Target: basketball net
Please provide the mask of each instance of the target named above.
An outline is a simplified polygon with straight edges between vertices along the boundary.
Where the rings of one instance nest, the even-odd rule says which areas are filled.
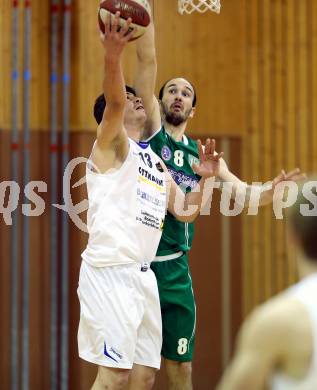
[[[181,14],[185,14],[183,13],[190,14],[196,11],[196,12],[203,13],[209,10],[218,13],[220,13],[221,3],[220,5],[220,0],[178,0],[178,9],[180,13]]]

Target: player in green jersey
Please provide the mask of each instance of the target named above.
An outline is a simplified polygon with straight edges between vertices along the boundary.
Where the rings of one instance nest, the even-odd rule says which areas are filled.
[[[188,255],[193,237],[193,224],[181,223],[168,213],[164,225],[163,235],[157,253],[156,261],[152,263],[152,268],[156,275],[159,288],[163,323],[163,340],[162,355],[165,359],[169,390],[192,390],[191,365],[193,352],[196,321],[196,309],[188,263]],[[192,165],[198,157],[196,141],[185,135],[188,121],[195,114],[196,94],[193,85],[183,78],[170,79],[161,89],[158,101],[154,95],[157,67],[154,40],[154,28],[151,24],[146,33],[137,43],[137,53],[138,61],[134,85],[138,95],[142,97],[143,102],[148,118],[146,125],[144,138],[149,140],[152,148],[164,161],[175,181],[183,187],[184,191],[190,191],[195,185],[199,179],[192,170]],[[225,161],[221,159],[218,181],[233,183],[233,195],[245,191],[247,201],[253,187],[246,184],[230,172]],[[303,177],[298,169],[287,174],[283,171],[273,181],[271,187],[262,188],[258,205],[264,205],[272,202],[275,186],[283,180],[298,180]]]
[[[179,223],[169,212],[166,216],[163,233],[155,259],[151,266],[156,276],[159,288],[163,326],[163,337],[162,356],[166,359],[166,366],[170,387],[179,389],[187,385],[191,387],[191,364],[194,346],[196,322],[196,308],[188,262],[188,252],[191,247],[194,231],[194,223]],[[172,176],[179,186],[186,192],[194,188],[199,178],[192,170],[191,165],[197,162],[197,142],[184,135],[180,141],[175,140],[168,131],[168,123],[150,138],[151,148],[164,160]],[[175,387],[175,382],[180,385]]]

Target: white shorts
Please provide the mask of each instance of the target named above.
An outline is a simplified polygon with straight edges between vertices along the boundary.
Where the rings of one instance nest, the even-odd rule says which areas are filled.
[[[140,264],[119,265],[99,268],[82,261],[79,280],[78,295],[80,303],[80,320],[78,334],[78,340],[79,356],[83,359],[98,365],[103,366],[127,369],[131,369],[134,363],[160,369],[162,338],[162,324],[158,290],[156,279],[153,271],[149,268],[146,272],[142,272]]]

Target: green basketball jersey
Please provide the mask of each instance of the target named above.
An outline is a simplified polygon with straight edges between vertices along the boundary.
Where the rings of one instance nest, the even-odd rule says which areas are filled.
[[[181,142],[175,141],[166,131],[163,127],[149,139],[150,145],[152,149],[158,156],[162,158],[175,182],[181,187],[184,192],[190,192],[196,185],[201,178],[192,171],[192,164],[199,162],[197,145],[196,141],[184,136]],[[194,223],[184,223],[177,220],[173,215],[168,212],[164,224],[163,232],[157,253],[158,256],[168,255],[180,251],[186,252],[191,248],[194,232]]]

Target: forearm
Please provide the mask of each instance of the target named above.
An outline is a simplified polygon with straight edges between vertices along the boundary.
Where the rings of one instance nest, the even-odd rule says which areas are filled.
[[[143,100],[152,99],[155,91],[155,86],[157,71],[157,63],[155,43],[154,28],[153,22],[151,22],[147,29],[145,34],[137,41],[137,64],[134,79],[134,86],[138,95],[139,94],[143,99]]]
[[[217,187],[218,182],[215,182],[215,178],[213,177],[206,179],[202,178],[192,190],[186,194],[183,193],[180,188],[177,189],[177,193],[175,198],[174,211],[175,209],[176,218],[184,222],[193,222],[197,217],[200,213],[201,209],[205,207],[212,193],[214,188]]]
[[[156,56],[155,39],[154,26],[152,20],[149,26],[148,26],[145,34],[138,40],[137,45],[137,58],[138,62],[140,65],[145,64],[151,64],[152,66],[156,66],[157,64]]]
[[[226,166],[224,166],[220,173],[218,177],[221,183],[221,189],[223,193],[240,204],[243,208],[258,206],[263,206],[272,202],[273,193],[271,183],[264,184],[255,182],[249,185],[248,183],[244,182],[237,177],[228,170]]]
[[[272,184],[270,181],[269,183],[263,184],[261,187],[261,193],[259,205],[262,206],[272,203],[273,199],[274,190],[272,188]]]
[[[102,118],[97,130],[97,143],[98,149],[102,149],[101,155],[106,150],[112,149],[115,155],[122,157],[127,154],[128,148],[128,140],[124,125],[124,115],[126,103],[125,83],[121,63],[121,55],[127,43],[133,34],[133,30],[129,31],[129,26],[132,22],[130,17],[119,30],[118,28],[120,21],[120,12],[116,12],[113,21],[109,15],[105,23],[105,33],[100,36],[104,49],[104,73],[103,92],[106,100]],[[114,149],[114,140],[116,146]]]
[[[206,204],[209,198],[210,193],[212,192],[215,184],[215,178],[207,178],[209,179],[201,178],[197,184],[192,190],[185,195],[184,204],[184,208],[187,209],[191,208],[196,211],[190,216],[193,220],[199,215],[200,211]]]
[[[272,185],[271,183],[267,183],[265,184],[260,184],[246,185],[245,207],[260,206],[264,206],[271,203],[273,198],[273,194]]]
[[[121,56],[107,55],[106,53],[104,63],[104,76],[103,89],[108,108],[109,107],[112,106],[124,108],[126,99],[125,92],[125,84],[121,62]]]
[[[136,44],[137,48],[137,64],[134,79],[134,86],[138,95],[142,98],[145,104],[152,104],[152,102],[155,90],[155,86],[157,70],[157,64],[155,44],[155,36],[153,20],[152,17],[150,24],[147,28],[145,34],[139,39],[138,39]]]
[[[155,38],[155,35],[153,19],[153,2],[149,0],[150,1],[148,1],[151,7],[151,20],[149,25],[147,28],[145,33],[141,38],[137,40],[137,55],[138,61],[142,63],[143,62],[149,63],[154,62],[156,63]]]

